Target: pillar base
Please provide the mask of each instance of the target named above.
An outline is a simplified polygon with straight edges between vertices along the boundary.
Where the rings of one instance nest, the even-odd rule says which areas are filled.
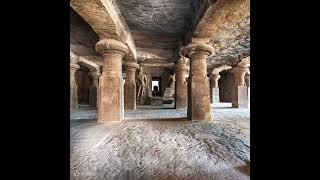
[[[234,95],[232,102],[232,107],[235,108],[248,108],[248,87],[246,86],[237,86],[235,90]]]
[[[211,103],[219,103],[220,101],[219,92],[219,88],[212,88],[211,91],[212,91],[211,94],[212,92],[211,99]]]
[[[196,77],[192,77],[191,80],[191,100],[191,115],[190,113],[191,120],[202,121],[211,121],[211,113],[210,98],[209,85],[209,81],[207,77],[200,78]]]
[[[100,86],[100,94],[101,100],[98,102],[100,103],[99,107],[98,122],[111,121],[121,121],[123,117],[122,99],[121,94],[122,96],[122,88],[121,84],[122,82],[122,78],[120,77],[101,77],[99,86]]]

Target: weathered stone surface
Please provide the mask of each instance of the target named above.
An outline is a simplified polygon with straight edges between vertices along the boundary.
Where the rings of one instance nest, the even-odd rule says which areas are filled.
[[[192,120],[200,120],[209,121],[211,120],[210,101],[210,89],[209,80],[207,76],[207,70],[206,59],[214,50],[212,46],[206,44],[198,43],[191,43],[184,47],[181,51],[183,55],[189,58],[191,62],[191,68],[189,79],[190,87],[188,93],[189,97],[188,102],[188,110],[189,112],[188,117]]]
[[[248,90],[247,86],[237,86],[234,92],[234,95],[232,101],[232,107],[237,108],[248,108]]]
[[[98,35],[100,40],[107,39],[114,39],[125,44],[128,48],[127,61],[136,61],[137,58],[135,46],[132,36],[129,29],[114,1],[94,0],[71,0],[70,3],[71,7],[87,22]]]
[[[211,88],[210,90],[212,91],[210,91],[211,95],[211,103],[219,103],[220,102],[219,87],[215,88]]]
[[[171,104],[175,102],[175,80],[176,82],[175,77],[175,73],[174,75],[170,75],[168,81],[168,86],[165,90],[163,97],[163,103],[166,104]]]
[[[194,15],[194,6],[199,2],[191,0],[116,0],[116,1],[123,16],[131,30],[136,30],[147,31],[155,35],[160,34],[160,35],[167,34],[183,35],[186,31],[190,25],[192,18]]]
[[[100,98],[98,112],[98,122],[111,121],[118,121],[122,120],[124,115],[123,92],[122,63],[122,59],[128,51],[127,46],[120,42],[112,39],[105,39],[100,41],[96,44],[96,48],[97,52],[101,53],[103,57],[104,62],[102,75],[99,80],[99,96]]]
[[[83,20],[81,16],[79,16],[70,6],[70,50],[78,56],[100,56],[95,50],[95,45],[99,38],[98,36],[92,28],[87,22]]]
[[[163,97],[163,104],[170,104],[174,103],[175,99],[174,96],[175,98],[175,88],[169,87],[168,86],[165,90]]]
[[[161,97],[154,97],[154,96],[150,98],[151,100],[151,105],[154,106],[159,106],[163,105],[163,98]],[[169,104],[171,104],[170,102]]]
[[[70,141],[70,161],[71,177],[75,179],[122,179],[201,179],[246,180],[250,180],[250,123],[249,118],[250,114],[248,109],[233,109],[228,103],[228,106],[213,106],[213,110],[216,118],[215,122],[165,121],[147,120],[141,121],[137,121],[133,119],[120,122],[110,122],[102,124],[91,122],[72,121],[70,127],[71,136]],[[157,109],[141,110],[126,112],[128,116],[147,118],[151,116],[157,118],[162,118],[167,117],[171,118],[186,117],[186,112],[172,109],[155,110]]]
[[[135,80],[136,71],[139,67],[139,65],[135,63],[127,63],[126,66],[126,78],[124,86],[124,106],[125,110],[135,110],[136,108],[136,78]]]
[[[230,72],[234,75],[235,85],[239,86],[243,86],[247,85],[245,83],[245,73],[246,75],[249,71],[249,68],[247,67],[240,66],[236,66],[232,68]]]
[[[89,88],[89,102],[90,106],[94,108],[98,108],[99,100],[99,95],[98,97],[99,91],[99,85],[98,81],[101,75],[100,72],[96,71],[90,71],[89,74],[88,74],[91,80]]]
[[[77,84],[75,78],[75,72],[81,67],[78,64],[70,63],[70,110],[73,110],[78,108],[78,92],[77,94],[78,89]]]
[[[175,71],[176,71],[176,102],[175,100],[176,105],[176,109],[187,109],[188,102],[187,85],[187,79],[189,71],[188,63],[188,59],[186,58],[180,58],[180,59],[177,63]]]
[[[250,70],[245,76],[245,84],[248,86],[246,87],[250,87]]]
[[[208,57],[208,68],[210,69],[214,68],[216,64],[222,65],[220,61],[226,61],[223,63],[230,65],[235,65],[239,58],[238,56],[248,56],[250,53],[250,0],[218,0],[216,1],[201,1],[197,10],[193,25],[188,34],[186,39],[192,42],[202,42],[211,44],[215,49],[215,53]]]
[[[167,67],[168,66],[173,66],[172,64],[178,56],[177,49],[180,49],[181,41],[185,44],[192,42],[208,43],[215,48],[215,53],[211,55],[207,58],[207,66],[209,73],[215,68],[226,64],[232,66],[237,64],[239,60],[250,55],[250,5],[249,0],[225,0],[203,1],[161,0],[124,0],[108,1],[104,2],[100,0],[72,0],[71,5],[89,24],[79,23],[80,20],[73,20],[71,28],[71,38],[73,50],[78,53],[97,63],[97,59],[102,58],[94,52],[94,45],[97,40],[97,33],[101,39],[108,37],[113,38],[128,45],[129,49],[129,54],[126,60],[135,59],[131,57],[137,57],[138,62],[146,65]],[[130,49],[134,49],[134,43],[137,46],[136,53]],[[72,17],[77,16],[73,13]]]

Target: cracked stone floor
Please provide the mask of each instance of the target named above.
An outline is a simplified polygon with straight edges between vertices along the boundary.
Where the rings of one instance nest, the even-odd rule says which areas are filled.
[[[96,111],[77,112],[70,116],[78,118],[71,120],[70,151],[70,171],[71,179],[117,179],[121,180],[130,179],[148,179],[152,180],[157,179],[198,179],[204,180],[209,179],[220,180],[250,180],[250,109],[239,109],[231,108],[231,103],[219,103],[212,106],[213,118],[213,122],[200,122],[186,121],[186,112],[165,107],[138,106],[138,110],[125,112],[125,119],[121,122],[96,123],[94,119],[92,120],[96,115]],[[81,118],[81,113],[84,115],[90,113],[89,118]]]

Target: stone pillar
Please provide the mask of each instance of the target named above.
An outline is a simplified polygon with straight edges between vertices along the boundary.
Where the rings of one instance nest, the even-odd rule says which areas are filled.
[[[176,109],[187,109],[188,103],[188,95],[187,78],[187,74],[189,70],[189,68],[187,64],[188,61],[187,58],[182,58],[177,62],[175,72],[176,70],[176,77],[175,75],[176,81],[176,104]]]
[[[192,97],[190,97],[191,103],[188,102],[189,119],[194,120],[200,120],[211,121],[210,93],[209,87],[209,80],[207,76],[207,65],[206,60],[209,55],[213,53],[214,50],[212,46],[202,43],[191,43],[182,49],[182,54],[187,57],[191,60],[191,64],[189,76],[191,85],[189,90],[191,94],[187,94]]]
[[[136,84],[135,79],[136,71],[139,67],[140,66],[136,63],[126,63],[126,78],[124,86],[124,109],[127,110],[135,110],[136,108]]]
[[[75,73],[80,67],[79,65],[73,62],[71,62],[70,65],[70,110],[74,110],[78,108],[78,87],[75,78]]]
[[[100,77],[99,82],[99,95],[100,101],[99,99],[98,118],[98,122],[109,121],[121,121],[123,117],[123,112],[124,110],[122,98],[123,96],[123,90],[122,67],[122,60],[124,56],[128,53],[128,49],[126,45],[118,41],[111,39],[103,39],[97,43],[95,48],[98,53],[102,54],[103,58],[103,71]]]
[[[245,74],[249,72],[249,68],[244,66],[236,66],[232,68],[231,73],[233,74],[234,80],[234,88],[232,100],[232,107],[237,108],[248,108],[248,91],[247,87],[245,83]]]
[[[248,88],[250,87],[250,70],[245,76],[245,83]]]
[[[98,95],[99,85],[98,81],[100,76],[101,76],[100,72],[96,71],[90,71],[88,74],[91,80],[89,88],[89,103],[90,107],[94,108],[98,108]]]
[[[210,91],[211,103],[219,103],[220,101],[219,95],[219,91],[218,80],[219,80],[221,76],[218,74],[210,74]]]
[[[247,86],[248,98],[248,107],[250,107],[250,70],[245,76],[245,82]]]

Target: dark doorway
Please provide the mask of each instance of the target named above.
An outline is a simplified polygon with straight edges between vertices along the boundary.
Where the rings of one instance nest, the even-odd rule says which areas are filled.
[[[161,77],[152,77],[152,96],[161,96],[162,92],[161,91]]]

